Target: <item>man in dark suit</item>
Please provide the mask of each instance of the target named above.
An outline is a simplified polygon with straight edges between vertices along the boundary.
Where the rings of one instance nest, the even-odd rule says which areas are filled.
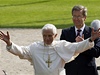
[[[78,55],[75,59],[76,60],[74,60],[70,62],[65,65],[66,73],[66,75],[98,75],[96,66],[95,61],[95,57],[99,57],[100,53],[100,49],[99,45],[96,45],[100,39],[98,40],[97,38],[95,41],[95,44],[94,48],[93,48]],[[85,21],[87,16],[87,8],[81,5],[77,5],[73,7],[72,10],[72,19],[75,26],[73,26],[69,28],[62,29],[62,34],[61,32],[60,40],[65,40],[71,42],[78,42],[74,39],[76,39],[76,37],[82,37],[83,33],[84,35],[84,39],[86,39],[90,37],[91,35],[91,28],[85,25]],[[76,31],[78,30],[81,32],[79,32]],[[81,34],[79,35],[78,33],[79,33]]]

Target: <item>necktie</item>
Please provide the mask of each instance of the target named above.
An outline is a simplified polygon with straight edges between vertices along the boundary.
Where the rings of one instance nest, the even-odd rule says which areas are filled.
[[[81,36],[80,35],[81,30],[77,30],[77,36]]]

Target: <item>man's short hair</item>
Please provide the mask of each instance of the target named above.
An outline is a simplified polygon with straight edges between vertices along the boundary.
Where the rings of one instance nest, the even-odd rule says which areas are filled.
[[[98,30],[100,27],[100,20],[96,19],[97,20],[93,20],[91,23],[91,27],[95,28],[94,29],[94,30]]]
[[[82,12],[83,16],[87,16],[87,8],[81,5],[75,5],[72,9],[72,14],[73,16],[73,11],[78,11],[82,10],[83,14]]]

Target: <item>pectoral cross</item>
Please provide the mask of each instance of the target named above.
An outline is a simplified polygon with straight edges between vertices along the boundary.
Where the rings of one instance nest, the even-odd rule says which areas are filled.
[[[48,63],[48,67],[50,67],[50,63],[52,63],[52,61],[50,61],[50,55],[48,55],[48,60],[45,62]]]

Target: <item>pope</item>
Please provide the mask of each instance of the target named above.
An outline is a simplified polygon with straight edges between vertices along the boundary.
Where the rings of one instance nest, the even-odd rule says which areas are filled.
[[[47,24],[43,26],[42,30],[41,34],[42,33],[43,40],[35,42],[34,42],[31,44],[27,46],[20,46],[11,41],[9,32],[7,30],[7,34],[6,34],[1,31],[0,32],[0,39],[4,41],[7,45],[6,44],[7,51],[8,51],[13,54],[17,56],[19,56],[19,58],[24,59],[28,59],[26,60],[30,61],[33,66],[35,71],[35,75],[65,75],[65,72],[64,67],[65,63],[71,62],[69,61],[77,54],[85,51],[93,47],[94,45],[94,40],[99,37],[100,37],[100,32],[99,32],[100,29],[98,29],[98,31],[94,31],[94,29],[92,29],[91,37],[87,39],[80,42],[71,43],[71,42],[66,41],[62,40],[56,41],[55,39],[57,35],[57,28],[52,24]]]

